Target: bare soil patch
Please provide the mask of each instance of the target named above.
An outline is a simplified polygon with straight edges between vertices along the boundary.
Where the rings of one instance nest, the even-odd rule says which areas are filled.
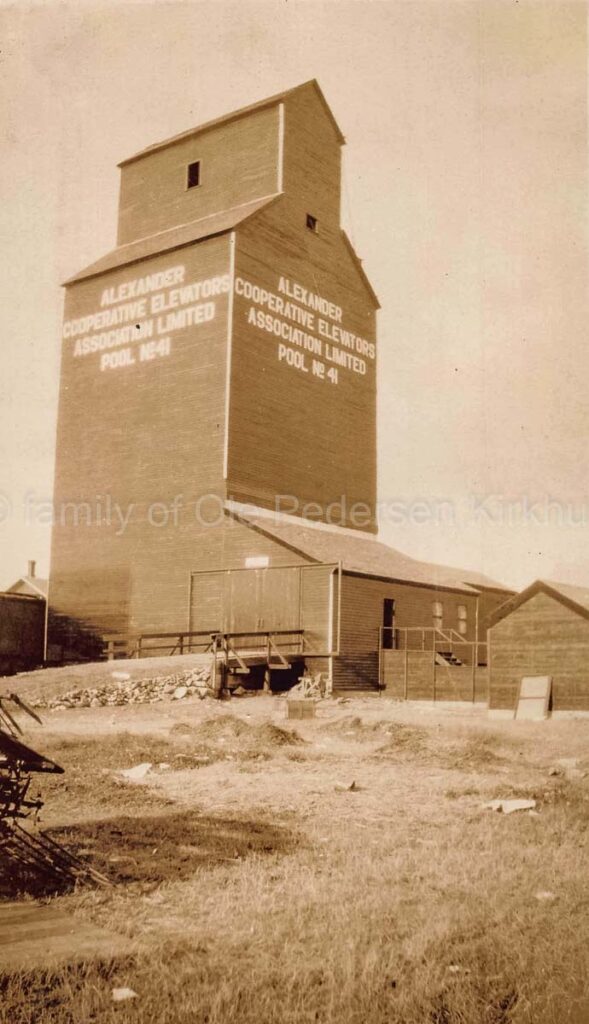
[[[295,848],[297,841],[293,832],[273,823],[248,819],[213,817],[194,812],[183,812],[147,816],[125,816],[51,829],[49,835],[77,856],[86,857],[92,866],[117,884],[171,881],[189,879],[196,869],[221,864],[234,864],[241,859],[257,855],[285,853]]]

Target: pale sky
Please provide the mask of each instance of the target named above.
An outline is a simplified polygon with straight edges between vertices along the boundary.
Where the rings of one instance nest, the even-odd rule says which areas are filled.
[[[587,63],[585,2],[334,0],[155,3],[151,2],[5,4],[0,0],[0,232],[3,264],[0,288],[0,587],[12,583],[36,557],[40,576],[48,572],[49,529],[39,511],[52,495],[63,279],[115,247],[119,161],[158,140],[312,78],[317,78],[345,136],[343,221],[383,306],[379,318],[379,500],[392,511],[382,514],[381,539],[416,557],[479,569],[518,588],[539,577],[589,583],[589,429],[587,324]]]

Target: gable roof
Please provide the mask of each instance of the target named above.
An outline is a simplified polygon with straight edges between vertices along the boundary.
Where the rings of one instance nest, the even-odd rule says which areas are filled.
[[[317,96],[330,120],[340,144],[345,144],[345,139],[316,79],[312,79],[308,81],[267,98],[223,115],[144,148],[133,155],[121,161],[117,166],[122,167],[158,150],[183,141],[188,138],[210,129],[272,106],[284,101],[301,90],[311,88],[316,92]]]
[[[341,561],[343,570],[436,589],[457,591],[469,594],[479,594],[480,587],[473,582],[475,578],[488,580],[479,574],[416,560],[362,532],[321,524],[299,524],[276,517],[229,511],[230,515],[261,533],[276,540],[296,553],[314,561],[331,563]],[[498,589],[506,589],[490,580],[487,585],[493,584]]]
[[[589,619],[589,588],[552,581],[536,580],[529,586],[499,607],[489,618],[488,622],[491,627],[510,614],[537,594],[544,593],[558,601],[585,618]]]
[[[27,594],[21,589],[23,586],[30,588],[38,597],[46,598],[48,591],[48,580],[35,576],[24,576],[20,578],[5,591],[5,593],[14,594]]]
[[[67,285],[98,275],[106,271],[138,262],[150,256],[159,255],[231,230],[279,198],[282,193],[275,193],[270,195],[190,222],[120,246],[64,282]]]

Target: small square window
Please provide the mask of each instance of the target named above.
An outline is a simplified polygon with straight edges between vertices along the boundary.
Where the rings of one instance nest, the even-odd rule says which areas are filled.
[[[307,212],[306,219],[306,225],[308,229],[316,233],[318,229],[318,222],[316,217],[308,213]]]
[[[196,187],[200,185],[200,161],[196,161],[189,164],[187,170],[187,187],[188,189]]]

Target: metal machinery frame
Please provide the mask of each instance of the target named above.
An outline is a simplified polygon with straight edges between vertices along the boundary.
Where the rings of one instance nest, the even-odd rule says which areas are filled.
[[[6,890],[10,896],[20,891],[50,892],[64,884],[70,886],[79,880],[90,881],[103,885],[111,885],[107,879],[52,839],[42,829],[32,832],[22,826],[21,821],[36,817],[43,806],[43,800],[38,796],[31,799],[29,792],[33,774],[63,774],[64,769],[53,761],[23,743],[20,737],[23,733],[13,712],[23,712],[41,724],[41,720],[35,711],[15,693],[0,697],[0,895]]]

